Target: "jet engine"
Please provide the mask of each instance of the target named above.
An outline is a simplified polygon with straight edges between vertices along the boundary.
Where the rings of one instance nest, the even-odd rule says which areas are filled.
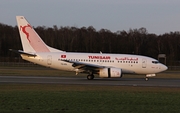
[[[108,77],[109,78],[113,77],[111,78],[116,77],[117,77],[121,78],[122,76],[122,70],[119,68],[102,68],[104,69],[100,69],[99,74],[100,77],[104,78]]]

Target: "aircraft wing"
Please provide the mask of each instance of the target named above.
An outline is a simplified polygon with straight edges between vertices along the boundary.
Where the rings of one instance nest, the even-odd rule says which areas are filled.
[[[61,60],[67,62],[72,63],[72,66],[76,69],[82,70],[83,72],[87,72],[91,71],[96,73],[96,71],[97,73],[99,69],[105,68],[105,66],[103,66],[92,64],[75,61],[63,60]]]

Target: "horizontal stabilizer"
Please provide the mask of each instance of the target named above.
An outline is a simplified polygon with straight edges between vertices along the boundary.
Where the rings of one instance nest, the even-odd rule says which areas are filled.
[[[31,53],[29,53],[25,52],[21,50],[17,50],[9,49],[11,51],[16,53],[25,55],[34,57],[38,55]]]

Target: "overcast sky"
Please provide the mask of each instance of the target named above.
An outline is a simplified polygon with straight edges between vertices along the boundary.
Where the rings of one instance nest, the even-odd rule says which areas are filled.
[[[162,34],[176,31],[180,31],[180,0],[0,0],[0,23],[2,23],[14,26],[16,25],[15,15],[21,15],[25,16],[27,20],[31,23],[31,25],[36,27],[41,26],[51,27],[56,24],[58,27],[63,26],[74,26],[80,28],[84,26],[86,27],[93,26],[97,30],[103,29],[107,29],[113,32],[120,31],[124,30],[127,31],[131,28],[132,29],[139,28],[143,27],[147,29],[149,33]]]

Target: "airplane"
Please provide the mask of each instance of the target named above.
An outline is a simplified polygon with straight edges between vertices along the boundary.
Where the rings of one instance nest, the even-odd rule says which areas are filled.
[[[94,79],[94,75],[97,74],[101,78],[121,78],[123,74],[144,74],[146,77],[145,81],[146,80],[150,77],[156,76],[156,73],[159,73],[168,69],[168,67],[161,63],[157,60],[153,58],[145,56],[138,55],[124,54],[110,54],[99,52],[101,53],[88,53],[68,52],[60,50],[50,47],[44,43],[44,42],[25,18],[24,16],[16,16],[17,23],[20,36],[22,44],[23,50],[16,50],[10,49],[11,51],[19,53],[24,60],[37,64],[47,67],[48,67],[60,70],[68,71],[72,71],[76,73],[76,75],[79,73],[87,73],[87,79],[90,80]]]

